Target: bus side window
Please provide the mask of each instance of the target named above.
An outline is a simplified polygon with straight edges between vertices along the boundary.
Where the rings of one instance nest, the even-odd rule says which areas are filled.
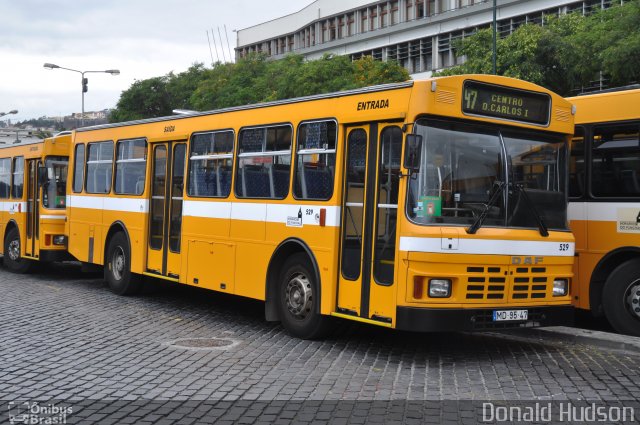
[[[88,157],[86,169],[86,189],[87,193],[105,194],[110,192],[111,188],[111,184],[113,167],[113,154],[114,148],[112,140],[107,142],[91,143],[88,146]]]
[[[639,122],[626,124],[594,127],[592,149],[592,175],[591,179],[593,196],[601,197],[640,197],[640,141]]]
[[[193,134],[191,141],[191,151],[189,161],[189,171],[188,192],[189,196],[198,197],[213,197],[226,198],[230,195],[234,142],[234,132],[230,130]]]
[[[297,137],[297,149],[295,169],[293,194],[296,199],[306,199],[327,200],[331,198],[334,184],[337,126],[335,121],[322,121],[318,122],[300,124]]]
[[[22,156],[13,158],[13,160],[12,193],[12,199],[21,199],[23,195],[24,177],[24,158]]]
[[[123,194],[140,195],[144,192],[146,168],[146,152],[147,148],[145,139],[134,139],[130,140],[119,141],[117,145],[115,187],[115,194]]]
[[[75,149],[74,168],[73,191],[77,193],[82,192],[83,185],[84,181],[85,153],[85,144],[78,144]]]
[[[584,138],[585,132],[583,127],[576,127],[574,136],[572,140],[569,167],[569,197],[575,198],[582,197],[585,191],[585,165],[584,161],[585,149]]]
[[[10,193],[11,179],[11,158],[2,158],[0,161],[0,198],[4,199],[9,198]]]
[[[288,195],[290,175],[292,130],[291,124],[265,127],[244,129],[240,131],[239,140],[238,166],[236,172],[235,194],[238,198],[260,198],[283,199]]]

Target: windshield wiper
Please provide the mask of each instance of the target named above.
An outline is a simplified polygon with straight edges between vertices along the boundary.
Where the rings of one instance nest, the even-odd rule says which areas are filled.
[[[469,234],[475,234],[482,224],[489,212],[491,208],[496,202],[501,194],[503,194],[505,182],[496,181],[493,183],[498,185],[498,187],[491,197],[478,218],[476,220],[466,231]]]
[[[524,189],[523,185],[519,184],[514,184],[517,191],[524,200],[527,205],[530,209],[534,216],[537,222],[540,234],[544,237],[548,237],[549,235],[548,229],[541,215],[537,211],[535,207],[535,203],[533,203],[526,193],[525,189]]]

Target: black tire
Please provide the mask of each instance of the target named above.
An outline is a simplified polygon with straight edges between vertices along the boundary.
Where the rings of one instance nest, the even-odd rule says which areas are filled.
[[[640,259],[635,259],[626,262],[614,269],[609,276],[603,288],[603,309],[608,321],[615,330],[620,333],[636,336],[640,336]]]
[[[283,265],[279,279],[278,300],[279,317],[284,328],[292,336],[304,339],[321,339],[331,330],[331,317],[320,315],[320,292],[313,265],[306,254],[299,253],[291,256]]]
[[[109,242],[105,259],[104,274],[104,278],[107,282],[112,292],[119,295],[133,295],[139,292],[141,287],[140,279],[138,275],[131,273],[131,269],[130,264],[131,260],[129,243],[124,233],[118,232],[113,236]]]
[[[19,231],[14,227],[5,235],[3,263],[8,270],[14,273],[24,274],[29,272],[33,268],[34,262],[21,256],[21,250],[22,250]]]

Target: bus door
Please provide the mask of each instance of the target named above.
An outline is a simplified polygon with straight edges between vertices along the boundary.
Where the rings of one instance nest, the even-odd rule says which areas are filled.
[[[146,267],[148,272],[178,280],[181,270],[181,237],[184,178],[186,151],[186,143],[181,142],[152,143],[152,185],[150,189],[147,263]]]
[[[37,179],[38,175],[38,168],[40,165],[40,161],[36,159],[31,160],[26,160],[27,184],[26,227],[26,235],[24,251],[26,256],[31,257],[37,257],[39,254],[39,192],[39,188]]]
[[[377,123],[366,126],[347,128],[344,180],[344,193],[342,211],[340,274],[338,288],[338,312],[390,323],[395,315],[395,292],[396,233],[402,132],[398,125]]]

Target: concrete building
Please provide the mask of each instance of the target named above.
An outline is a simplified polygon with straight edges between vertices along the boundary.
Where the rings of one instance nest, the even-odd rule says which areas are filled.
[[[381,1],[361,0],[317,0],[298,12],[280,18],[238,31],[236,53],[237,59],[257,51],[277,60],[289,53],[301,54],[310,59],[320,58],[325,54],[349,55],[354,59],[367,55],[382,60],[396,60],[416,78],[429,76],[433,71],[456,65],[465,59],[456,57],[453,47],[454,40],[471,35],[481,28],[489,28],[493,19],[493,0],[387,0]],[[497,28],[501,36],[506,36],[524,23],[543,24],[545,16],[578,11],[585,14],[596,8],[605,8],[623,0],[497,0]]]

